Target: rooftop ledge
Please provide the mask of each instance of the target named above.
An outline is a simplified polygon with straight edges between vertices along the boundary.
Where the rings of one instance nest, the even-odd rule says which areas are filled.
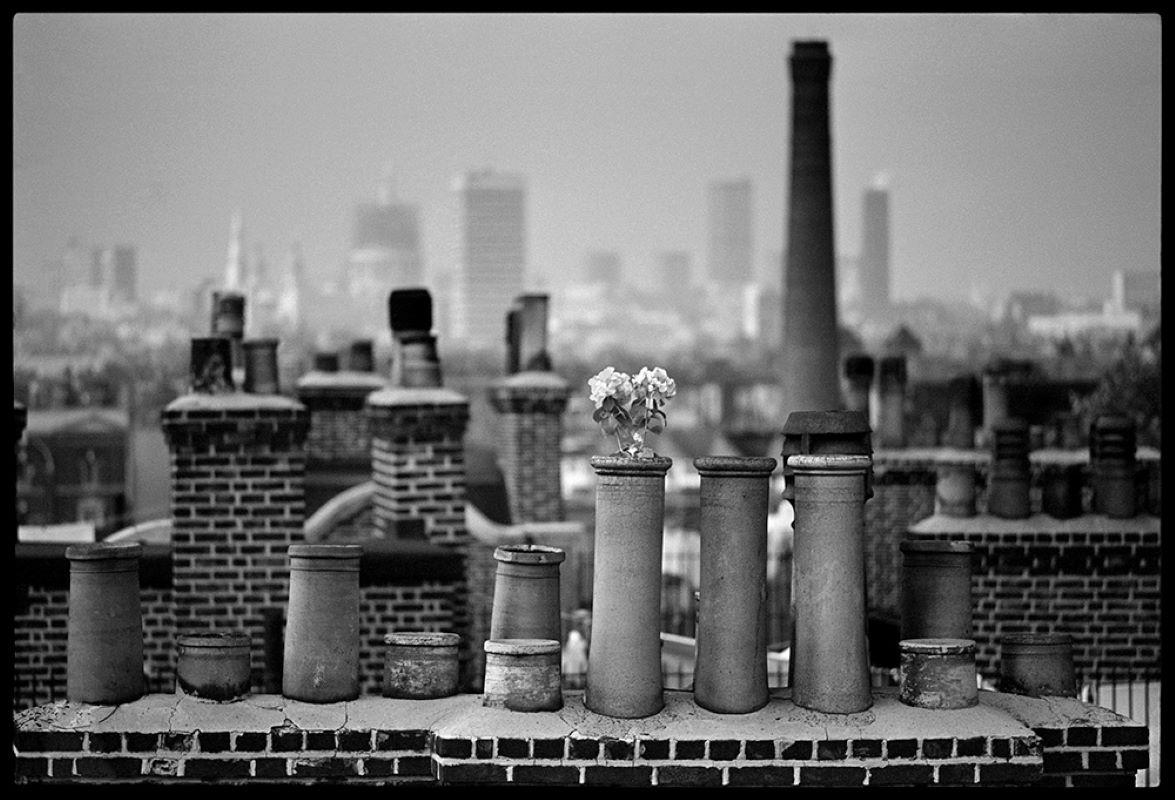
[[[1086,533],[1104,535],[1110,533],[1160,533],[1161,518],[1147,514],[1139,514],[1134,517],[1124,519],[1112,518],[1105,515],[1088,513],[1068,519],[1058,519],[1046,514],[1038,513],[1022,519],[1007,519],[988,514],[981,514],[970,517],[954,517],[937,513],[910,526],[909,531],[911,536],[947,533],[962,535],[973,534],[997,535],[1002,534],[1012,535],[1036,532],[1049,533]]]
[[[281,409],[296,410],[305,408],[300,402],[282,395],[258,394],[236,391],[222,394],[190,393],[177,398],[167,405],[165,411],[216,410],[257,409]]]
[[[566,691],[561,711],[525,713],[481,706],[481,696],[468,694],[423,701],[370,697],[334,704],[309,704],[273,695],[255,695],[234,703],[213,703],[179,695],[152,695],[115,707],[58,702],[15,714],[18,775],[32,781],[112,777],[163,782],[192,777],[232,781],[321,779],[389,783],[435,779],[442,783],[584,783],[666,785],[682,781],[714,785],[819,783],[841,785],[894,783],[1031,784],[1058,772],[1128,784],[1134,771],[1147,765],[1147,727],[1105,709],[1064,698],[1039,699],[981,691],[975,708],[945,711],[914,708],[898,702],[895,689],[874,689],[874,707],[853,715],[822,714],[795,706],[787,689],[779,689],[764,708],[748,714],[722,715],[699,708],[690,691],[665,691],[665,708],[654,716],[632,720],[608,718],[585,709],[582,691]],[[1067,745],[1081,745],[1075,762]]]
[[[325,730],[429,729],[438,737],[674,739],[766,739],[808,741],[857,739],[1000,738],[1032,736],[1030,728],[1074,725],[1109,727],[1138,726],[1135,722],[1106,709],[1067,698],[1036,698],[981,690],[977,707],[934,711],[905,705],[898,700],[896,687],[873,689],[874,706],[855,714],[827,714],[799,707],[790,700],[790,689],[774,689],[765,708],[745,714],[720,714],[698,707],[690,690],[665,690],[665,707],[655,715],[639,719],[618,719],[598,714],[584,707],[582,690],[564,690],[564,708],[554,712],[520,712],[481,706],[481,695],[467,694],[428,700],[412,700],[367,696],[348,702],[313,704],[274,695],[253,695],[232,703],[217,703],[179,694],[152,694],[115,707],[60,701],[14,714],[17,731],[185,733],[190,732],[267,732],[276,727]]]
[[[460,393],[444,387],[391,387],[378,390],[367,396],[367,405],[383,406],[418,405],[429,406],[468,404],[468,398]]]

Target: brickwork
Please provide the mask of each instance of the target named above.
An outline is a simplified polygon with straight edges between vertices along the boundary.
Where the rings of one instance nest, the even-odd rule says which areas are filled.
[[[389,633],[397,631],[421,631],[446,632],[455,630],[453,599],[457,587],[453,582],[438,581],[398,582],[393,585],[361,586],[360,605],[360,692],[367,695],[382,694],[386,647],[384,637]]]
[[[938,464],[971,464],[976,470],[976,509],[981,514],[985,513],[989,464],[988,454],[982,451],[947,448],[908,448],[875,451],[874,456],[874,496],[866,504],[865,548],[867,585],[867,604],[870,614],[896,621],[900,613],[899,600],[901,565],[899,545],[911,527],[935,514],[935,491]],[[1030,454],[1030,501],[1033,515],[1042,511],[1042,483],[1048,471],[1060,466],[1075,466],[1082,472],[1081,507],[1085,513],[1092,509],[1092,493],[1087,451],[1041,450]],[[1139,449],[1141,467],[1138,484],[1141,508],[1150,479],[1161,467],[1158,451]]]
[[[1025,520],[1001,520],[984,515],[967,519],[936,516],[910,528],[910,538],[964,541],[974,544],[972,587],[977,667],[986,676],[999,674],[999,639],[1005,634],[1023,632],[1071,634],[1075,666],[1082,679],[1154,675],[1161,665],[1161,552],[1158,521],[1154,516],[1115,521],[1099,515],[1087,515],[1066,521],[1037,514]]]
[[[385,536],[395,536],[398,521],[413,519],[423,520],[425,538],[432,544],[452,548],[467,556],[472,539],[465,523],[466,487],[464,436],[469,417],[469,401],[462,395],[440,387],[384,389],[367,396],[366,409],[372,435],[371,458],[373,477],[376,487],[374,503],[375,526]],[[470,604],[468,572],[464,583],[455,587],[453,599],[454,631],[462,635],[459,657],[462,663],[462,685],[471,686],[480,673],[481,645],[489,629],[480,629]],[[467,558],[466,569],[472,569],[472,560]]]
[[[262,686],[264,665],[262,608],[286,608],[288,593],[288,546],[302,540],[308,416],[302,404],[277,396],[236,394],[223,396],[187,395],[171,403],[163,412],[163,427],[170,451],[174,611],[177,635],[202,630],[242,630],[252,636],[254,686]]]
[[[874,496],[865,503],[865,552],[867,608],[871,614],[897,619],[900,613],[899,597],[901,557],[898,545],[913,524],[934,514],[936,476],[932,465],[894,465],[875,455],[873,488]]]
[[[569,389],[568,383],[554,373],[522,372],[511,376],[495,384],[490,391],[491,402],[498,413],[499,462],[506,480],[512,522],[516,523],[561,521],[565,518],[562,495],[561,470],[562,415],[567,405]]]
[[[330,373],[310,372],[297,381],[297,398],[308,410],[310,422],[307,444],[311,462],[355,461],[367,463],[370,458],[370,428],[364,409],[367,395],[383,387],[386,383],[373,373],[347,372]]]
[[[1108,711],[1073,701],[1051,702],[981,691],[978,707],[947,712],[913,709],[898,703],[892,691],[879,691],[870,712],[850,716],[818,714],[795,707],[785,694],[776,693],[765,710],[744,715],[717,715],[697,709],[688,692],[667,692],[667,709],[646,720],[613,720],[585,711],[581,692],[566,692],[563,712],[525,714],[483,707],[477,694],[421,702],[367,697],[352,702],[312,706],[269,695],[229,704],[211,704],[173,695],[153,695],[96,716],[92,706],[63,703],[32,709],[17,716],[14,743],[17,782],[86,782],[109,780],[167,783],[188,781],[396,783],[410,781],[468,784],[659,786],[705,786],[1130,785],[1135,770],[1147,767],[1147,728]]]

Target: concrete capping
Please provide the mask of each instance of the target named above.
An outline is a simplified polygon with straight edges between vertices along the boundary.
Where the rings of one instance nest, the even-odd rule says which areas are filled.
[[[18,782],[85,782],[91,778],[128,778],[157,784],[195,778],[243,783],[258,781],[301,782],[314,777],[350,782],[394,783],[408,778],[451,783],[602,783],[608,785],[739,785],[757,779],[761,785],[882,785],[888,783],[1034,784],[1056,779],[1132,781],[1133,771],[1147,767],[1146,728],[1113,712],[1063,698],[1045,700],[981,691],[977,707],[943,711],[902,706],[893,690],[875,690],[876,703],[869,713],[844,716],[808,712],[791,704],[787,690],[776,690],[765,709],[742,715],[715,714],[695,706],[688,691],[666,691],[666,707],[650,719],[620,720],[595,715],[583,706],[581,691],[566,691],[563,711],[519,713],[483,706],[480,695],[463,694],[424,701],[365,696],[353,701],[316,705],[272,695],[253,695],[233,703],[210,703],[180,695],[151,695],[112,708],[59,702],[16,714],[14,740]],[[1094,764],[1092,752],[1107,756]]]

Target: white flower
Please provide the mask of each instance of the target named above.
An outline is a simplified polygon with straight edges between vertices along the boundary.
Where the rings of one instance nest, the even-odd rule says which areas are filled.
[[[668,376],[665,370],[660,367],[653,368],[653,370],[643,366],[633,381],[635,398],[646,400],[646,405],[651,406],[653,402],[662,403],[676,395],[676,385],[674,380]]]
[[[620,405],[626,404],[632,397],[634,388],[631,377],[627,373],[620,372],[609,366],[588,381],[591,392],[590,399],[594,402],[596,408],[600,408],[606,398],[611,397]]]

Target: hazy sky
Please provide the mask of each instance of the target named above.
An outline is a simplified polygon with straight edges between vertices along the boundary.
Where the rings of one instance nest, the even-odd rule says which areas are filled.
[[[616,249],[629,270],[647,266],[660,249],[687,249],[704,264],[706,182],[745,175],[754,179],[756,258],[763,263],[783,247],[790,91],[786,60],[794,38],[827,38],[833,55],[832,106],[837,249],[852,256],[859,252],[861,195],[878,171],[890,175],[893,289],[898,297],[1035,287],[1105,296],[1113,268],[1159,269],[1161,128],[1161,19],[1153,15],[471,15],[18,15],[14,22],[14,281],[26,282],[76,234],[87,244],[137,244],[144,291],[189,284],[223,273],[232,210],[242,209],[249,248],[260,241],[272,269],[298,239],[312,277],[328,278],[344,261],[356,202],[373,199],[384,164],[394,165],[402,198],[421,205],[426,269],[450,265],[456,239],[452,176],[485,165],[528,176],[528,267],[551,279],[579,267],[588,249]]]

